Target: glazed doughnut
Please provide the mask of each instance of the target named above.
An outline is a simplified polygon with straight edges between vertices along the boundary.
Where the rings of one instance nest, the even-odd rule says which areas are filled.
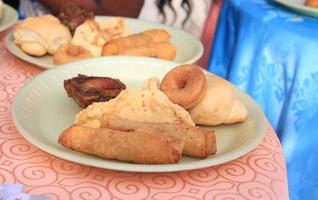
[[[93,56],[89,51],[81,46],[70,44],[66,44],[68,45],[64,45],[60,46],[56,53],[53,56],[53,60],[54,64],[62,64],[78,60],[86,58],[89,58]]]
[[[198,66],[194,65],[181,65],[174,68],[165,75],[161,83],[160,87],[161,91],[165,93],[172,102],[177,104],[181,106],[186,109],[189,109],[195,106],[201,99],[204,95],[206,87],[206,79],[204,74],[202,70]]]

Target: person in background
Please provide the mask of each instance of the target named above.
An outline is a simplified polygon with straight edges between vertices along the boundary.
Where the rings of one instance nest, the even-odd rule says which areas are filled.
[[[137,18],[142,20],[162,23],[182,29],[201,39],[202,32],[204,28],[205,20],[208,15],[212,0],[134,0],[92,0],[69,0],[68,3],[74,3],[82,6],[89,10],[94,12],[95,15],[100,15],[117,16]],[[21,19],[31,16],[37,16],[50,13],[56,15],[59,13],[63,5],[65,5],[65,0],[20,0],[19,12]]]

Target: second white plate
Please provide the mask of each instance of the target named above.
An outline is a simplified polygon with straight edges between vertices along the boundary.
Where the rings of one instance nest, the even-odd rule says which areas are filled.
[[[196,38],[188,33],[185,32],[179,29],[174,28],[169,26],[157,23],[153,23],[139,20],[130,18],[123,18],[125,24],[128,28],[131,33],[136,33],[155,28],[167,30],[172,36],[171,43],[176,46],[177,52],[174,62],[181,63],[193,63],[197,61],[201,57],[203,53],[203,46],[201,42]],[[14,43],[13,33],[8,34],[5,40],[5,44],[11,53],[23,60],[36,65],[43,68],[52,68],[58,66],[58,65],[53,64],[53,60],[52,56],[47,55],[42,57],[33,57],[26,54],[16,45]],[[106,17],[97,17],[97,19],[110,18],[105,16]]]
[[[11,27],[18,19],[18,14],[16,10],[10,6],[6,4],[4,4],[3,7],[3,15],[4,16],[0,17],[0,32],[5,30]]]

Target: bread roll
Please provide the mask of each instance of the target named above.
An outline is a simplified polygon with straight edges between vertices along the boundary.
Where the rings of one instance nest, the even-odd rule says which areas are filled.
[[[234,91],[232,87],[228,82],[221,78],[214,75],[206,75],[208,85],[206,93],[200,102],[194,107],[188,110],[193,120],[196,124],[207,125],[211,125],[228,124],[240,122],[244,121],[247,118],[248,112],[244,104],[239,101],[235,96]]]
[[[21,47],[22,51],[30,55],[35,56],[42,56],[48,53],[50,54],[54,54],[60,46],[64,44],[68,44],[71,40],[71,35],[69,31],[65,26],[61,24],[57,18],[51,15],[46,15],[38,17],[29,17],[24,20],[20,25],[18,25],[13,34],[14,38],[14,43]]]

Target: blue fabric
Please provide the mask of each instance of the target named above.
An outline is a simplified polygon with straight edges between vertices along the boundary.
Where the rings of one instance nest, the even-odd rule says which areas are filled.
[[[295,200],[311,200],[318,199],[318,19],[295,13],[271,1],[261,0],[224,0],[221,10],[218,24],[208,66],[208,70],[230,81],[253,97],[261,107],[270,122],[276,131],[282,144],[287,165],[290,199]]]

